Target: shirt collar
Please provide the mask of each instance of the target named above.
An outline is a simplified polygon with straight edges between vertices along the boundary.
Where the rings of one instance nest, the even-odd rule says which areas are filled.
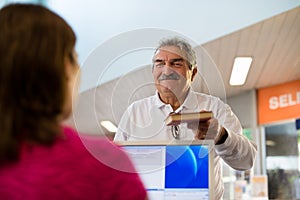
[[[176,110],[178,111],[185,110],[189,110],[191,111],[196,109],[198,104],[197,97],[196,98],[196,94],[191,87],[186,98],[182,105]],[[155,105],[159,108],[161,108],[167,105],[168,104],[163,103],[160,98],[157,90],[156,89],[155,96]]]
[[[161,108],[166,105],[164,102],[162,102],[160,98],[157,90],[156,89],[155,96],[155,105],[159,108]]]
[[[197,107],[198,103],[197,98],[195,93],[192,89],[191,87],[186,98],[182,105],[180,106],[180,110],[184,110],[195,111],[195,110]]]

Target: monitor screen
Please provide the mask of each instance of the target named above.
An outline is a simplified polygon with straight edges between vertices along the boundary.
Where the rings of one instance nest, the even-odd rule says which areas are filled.
[[[205,142],[188,144],[183,142],[174,144],[167,143],[165,144],[140,144],[130,142],[126,144],[121,144],[131,158],[146,187],[150,199],[158,200],[162,199],[166,200],[171,199],[178,199],[183,200],[187,199],[191,200],[196,199],[212,199],[212,179],[210,174],[213,170],[213,160],[212,155],[213,153],[210,142]]]

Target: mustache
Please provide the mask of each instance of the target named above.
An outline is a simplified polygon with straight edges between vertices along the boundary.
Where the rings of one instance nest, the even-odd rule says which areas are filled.
[[[180,78],[180,76],[176,73],[172,73],[168,75],[163,74],[159,76],[158,80],[160,81],[165,80],[179,80]]]

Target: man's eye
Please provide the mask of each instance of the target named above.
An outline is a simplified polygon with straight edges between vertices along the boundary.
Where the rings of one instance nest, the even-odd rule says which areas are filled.
[[[155,66],[158,67],[163,67],[164,65],[164,63],[156,63]]]
[[[183,65],[183,63],[181,62],[175,62],[173,65],[176,67],[182,67]]]

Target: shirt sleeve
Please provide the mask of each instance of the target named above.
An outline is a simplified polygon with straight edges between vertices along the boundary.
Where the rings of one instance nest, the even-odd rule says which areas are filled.
[[[218,105],[218,111],[216,116],[219,120],[219,124],[225,128],[228,134],[227,138],[223,144],[217,145],[215,146],[217,155],[218,155],[231,167],[237,170],[248,170],[253,166],[257,151],[257,147],[255,143],[247,138],[242,134],[242,127],[236,115],[232,111],[230,107],[226,104],[219,100]]]
[[[128,123],[130,115],[128,113],[132,112],[130,111],[132,106],[128,107],[127,109],[121,118],[121,119],[118,125],[117,130],[115,134],[114,139],[115,142],[122,141],[126,141],[129,137],[129,132],[128,128],[129,124]]]

